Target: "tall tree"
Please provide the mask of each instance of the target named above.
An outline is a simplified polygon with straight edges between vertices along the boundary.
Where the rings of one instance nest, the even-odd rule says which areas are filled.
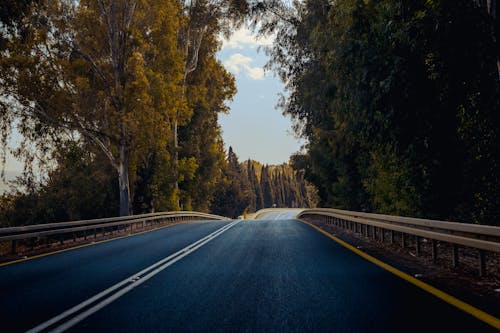
[[[226,164],[223,170],[223,176],[221,180],[218,184],[216,194],[211,205],[211,210],[213,213],[235,218],[240,215],[245,213],[252,202],[254,194],[250,191],[250,187],[247,179],[239,163],[238,158],[230,146],[227,155]]]
[[[184,105],[178,83],[182,78],[183,58],[176,45],[177,34],[182,23],[181,8],[177,1],[134,1],[130,0],[60,1],[39,1],[33,5],[30,19],[26,21],[22,34],[13,31],[3,36],[7,41],[7,47],[2,53],[0,64],[1,81],[0,102],[4,111],[3,120],[20,122],[20,131],[27,138],[37,142],[39,148],[46,149],[55,143],[61,142],[61,133],[66,133],[67,138],[75,137],[92,143],[102,151],[117,173],[120,197],[120,215],[127,215],[130,211],[130,175],[135,173],[136,163],[146,157],[151,150],[164,149],[170,133],[169,129],[179,116],[179,105]],[[4,145],[8,136],[3,134],[2,138]]]
[[[232,28],[230,27],[239,25],[244,17],[246,6],[245,0],[182,0],[183,7],[182,12],[184,16],[185,22],[179,32],[178,45],[184,59],[182,71],[182,78],[180,81],[180,87],[184,96],[188,88],[188,81],[189,77],[198,67],[203,42],[207,40],[209,44],[213,42],[214,37],[222,34],[228,36]],[[177,116],[172,124],[173,140],[173,163],[177,173],[178,169],[179,151],[179,126],[186,125],[190,118],[190,114],[185,117],[181,116],[185,113],[180,112]],[[179,189],[179,182],[176,180],[174,185],[176,189]]]
[[[498,142],[500,136],[498,57],[495,41],[495,25],[491,9],[469,0],[410,1],[308,0],[287,7],[278,1],[269,1],[259,13],[269,13],[262,26],[262,32],[275,31],[278,37],[274,46],[269,51],[271,63],[286,84],[289,94],[280,104],[296,121],[296,131],[308,139],[305,171],[307,178],[317,185],[323,204],[355,210],[375,210],[380,212],[446,219],[456,219],[487,223],[498,220],[500,209],[497,198],[500,194],[500,150]]]
[[[215,57],[219,45],[216,34],[205,35],[204,42],[200,47],[198,65],[195,71],[190,74],[187,80],[187,86],[186,95],[189,109],[192,110],[192,116],[185,125],[179,128],[179,157],[181,162],[192,160],[195,165],[195,169],[191,177],[182,176],[183,180],[179,183],[181,204],[184,209],[194,209],[200,211],[208,211],[213,198],[215,189],[222,176],[225,156],[218,117],[218,113],[225,113],[229,111],[226,101],[232,98],[236,91],[234,78]],[[181,169],[179,174],[184,175],[186,171]]]

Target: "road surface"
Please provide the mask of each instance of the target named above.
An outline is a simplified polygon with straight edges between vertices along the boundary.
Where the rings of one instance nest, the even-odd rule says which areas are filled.
[[[181,224],[156,231],[0,267],[0,332],[48,331],[89,332],[432,332],[496,332],[493,328],[360,257],[303,223],[290,220],[246,220],[201,222]]]

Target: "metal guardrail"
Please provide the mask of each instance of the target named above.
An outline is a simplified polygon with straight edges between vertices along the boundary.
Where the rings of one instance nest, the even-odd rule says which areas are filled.
[[[380,240],[384,241],[385,231],[389,231],[389,239],[393,244],[395,231],[400,235],[401,245],[405,248],[408,235],[414,237],[416,254],[420,256],[422,239],[430,239],[432,247],[431,251],[433,259],[436,260],[438,255],[437,248],[437,242],[445,242],[452,245],[452,263],[455,268],[459,263],[458,246],[463,246],[479,250],[479,273],[482,277],[486,272],[486,252],[500,253],[500,227],[423,219],[357,212],[334,209],[319,208],[317,209],[305,209],[298,214],[296,218],[305,220],[309,217],[319,218],[321,222],[350,230],[377,239],[377,229]]]
[[[229,220],[228,218],[216,215],[204,213],[188,211],[181,211],[179,212],[163,212],[128,216],[66,222],[33,225],[14,227],[0,228],[0,242],[12,242],[11,251],[14,255],[17,251],[18,241],[25,240],[34,240],[45,237],[54,236],[59,236],[58,241],[62,243],[64,240],[63,236],[70,234],[75,241],[79,234],[85,240],[89,237],[97,237],[98,231],[104,235],[107,231],[112,233],[119,228],[133,230],[133,225],[140,224],[144,227],[150,224],[159,224],[164,221],[171,222],[201,220]],[[30,246],[34,247],[33,241]]]

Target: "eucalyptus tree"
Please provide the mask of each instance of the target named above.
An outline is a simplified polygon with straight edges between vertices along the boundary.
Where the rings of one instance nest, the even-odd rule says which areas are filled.
[[[182,10],[184,23],[179,31],[178,40],[178,45],[184,59],[182,73],[182,78],[179,83],[183,93],[185,96],[188,83],[188,76],[195,71],[198,67],[202,43],[206,42],[210,43],[214,36],[218,37],[221,34],[226,37],[230,35],[232,28],[236,27],[242,23],[246,16],[247,8],[246,0],[182,0]],[[181,117],[182,110],[172,124],[173,138],[173,151],[174,167],[178,170],[179,150],[179,126],[187,125],[192,113],[186,113],[186,117]],[[174,188],[179,189],[178,182],[176,179]]]
[[[137,163],[153,149],[165,152],[172,125],[186,110],[183,94],[178,84],[183,78],[184,57],[177,46],[178,31],[183,23],[182,6],[175,0],[142,1],[138,0],[47,0],[34,2],[20,29],[12,30],[2,29],[2,39],[5,45],[0,58],[0,101],[2,109],[2,143],[5,147],[12,125],[16,122],[27,143],[30,139],[44,153],[65,139],[84,140],[103,152],[115,170],[119,181],[120,205],[120,215],[130,214],[130,174],[134,174]],[[27,148],[23,154],[29,159]]]

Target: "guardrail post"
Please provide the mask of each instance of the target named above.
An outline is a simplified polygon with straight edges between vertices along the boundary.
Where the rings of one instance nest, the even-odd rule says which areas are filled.
[[[385,230],[386,229],[382,228],[380,229],[381,241],[383,244],[385,240]]]
[[[404,249],[406,245],[406,237],[405,233],[402,232],[401,235],[401,245]]]
[[[486,252],[483,250],[479,250],[479,275],[480,277],[484,277],[486,274]]]
[[[437,241],[433,239],[432,240],[431,244],[432,246],[432,257],[434,264],[437,260],[438,254],[437,244]]]
[[[16,254],[17,252],[17,240],[12,240],[11,249],[12,254]]]
[[[452,247],[452,262],[453,268],[457,268],[459,264],[458,250],[458,246],[455,244],[453,244]]]
[[[390,243],[393,244],[394,242],[394,231],[392,230],[390,230]]]
[[[376,239],[376,235],[377,229],[375,226],[372,226],[372,239]]]
[[[415,239],[416,252],[416,256],[420,256],[421,250],[421,240],[419,236],[416,236]]]

